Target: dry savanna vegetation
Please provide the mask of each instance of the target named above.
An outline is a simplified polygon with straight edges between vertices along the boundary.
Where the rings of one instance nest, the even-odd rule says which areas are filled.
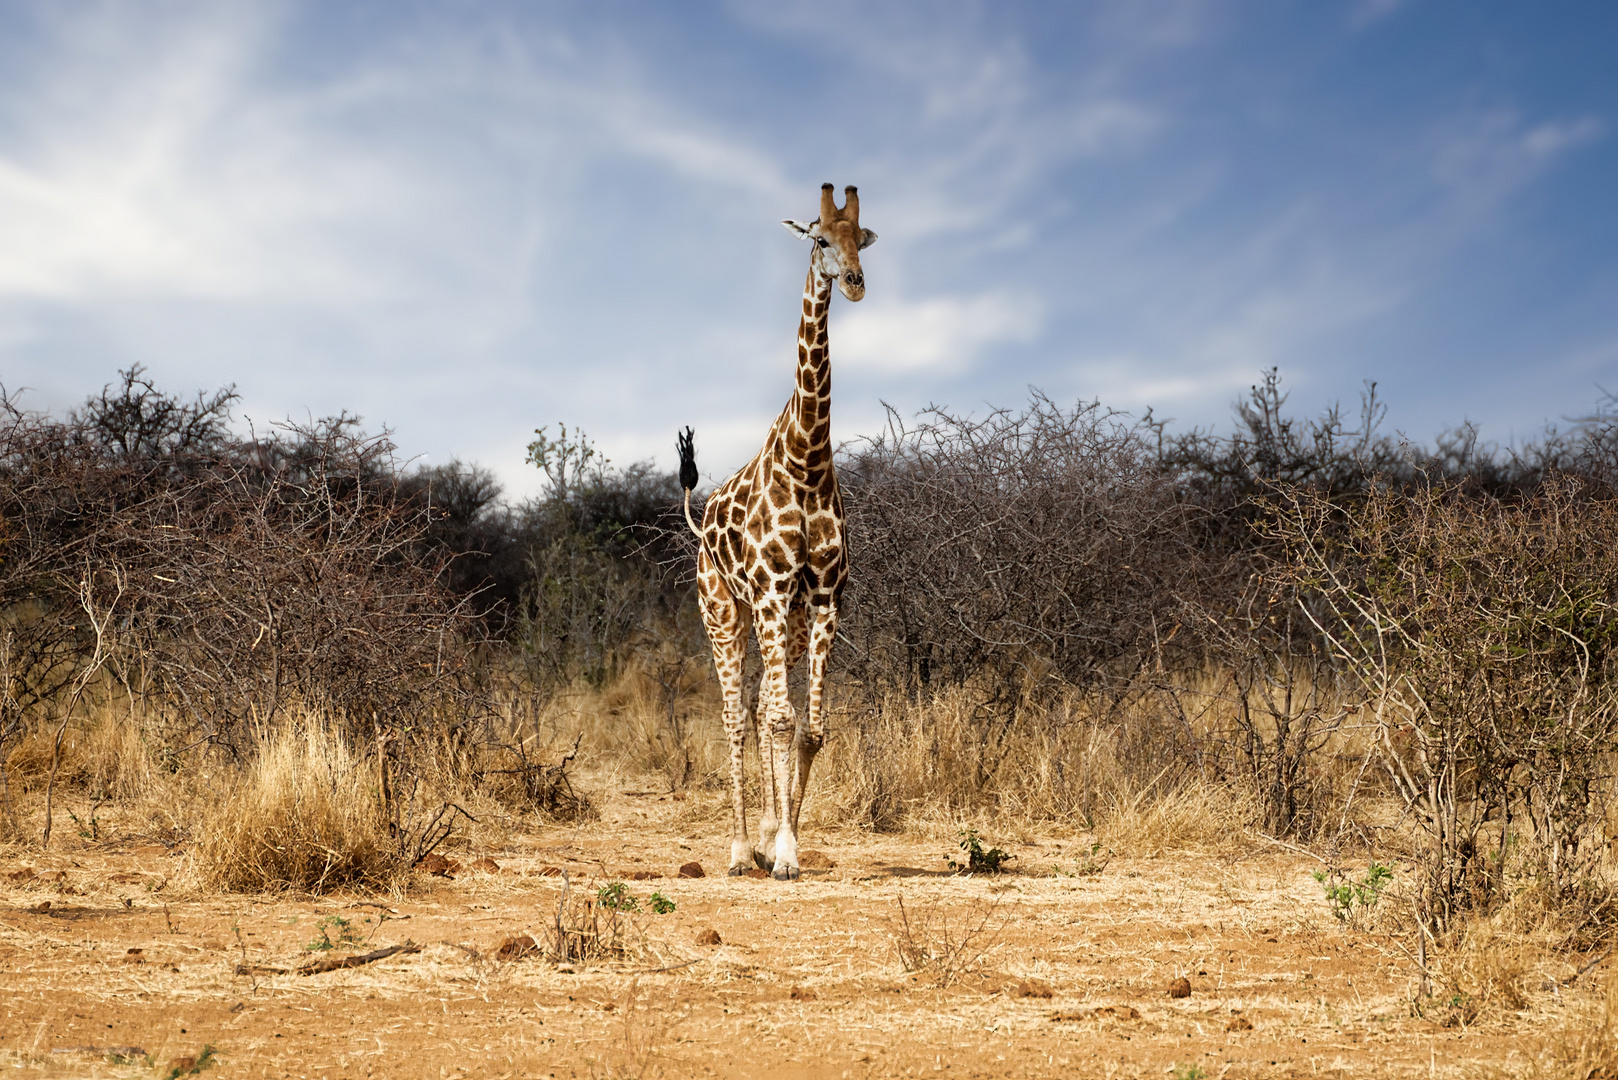
[[[0,1064],[21,1076],[951,1077],[1618,1076],[1614,743],[1618,714],[1618,429],[1606,411],[1505,452],[1462,428],[1425,447],[1382,435],[1374,389],[1357,417],[1293,418],[1273,371],[1239,405],[1227,435],[1034,398],[1025,409],[972,417],[936,409],[844,446],[840,460],[854,561],[831,684],[831,730],[805,809],[801,882],[728,877],[727,759],[674,477],[605,460],[579,431],[542,427],[529,449],[545,494],[513,505],[476,465],[410,469],[351,416],[257,431],[236,422],[231,391],[176,398],[133,369],[74,412],[48,416],[0,394]]]

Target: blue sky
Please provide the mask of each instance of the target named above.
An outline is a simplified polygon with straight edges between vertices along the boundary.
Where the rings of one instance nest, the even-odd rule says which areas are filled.
[[[348,410],[394,430],[402,452],[421,461],[475,460],[494,468],[515,495],[536,488],[522,450],[538,424],[578,424],[618,462],[652,456],[669,468],[676,425],[696,426],[704,471],[717,479],[749,457],[791,389],[796,310],[809,250],[776,223],[813,217],[820,182],[860,185],[863,222],[882,237],[866,254],[867,299],[833,304],[834,435],[847,439],[880,425],[884,400],[905,413],[934,402],[972,411],[1024,402],[1028,387],[1193,424],[1219,423],[1262,369],[1279,364],[1301,411],[1356,400],[1364,380],[1379,381],[1393,426],[1421,439],[1466,418],[1502,442],[1587,410],[1618,382],[1618,4],[1395,0],[834,3],[731,2],[26,3],[0,0],[0,381],[38,408],[71,405],[137,361],[174,391],[237,384],[254,423]]]

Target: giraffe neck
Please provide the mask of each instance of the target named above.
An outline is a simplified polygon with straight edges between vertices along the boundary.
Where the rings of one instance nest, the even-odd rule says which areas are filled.
[[[818,474],[830,458],[830,367],[827,325],[832,290],[835,279],[820,272],[819,266],[812,264],[805,284],[798,341],[797,381],[793,397],[783,415],[787,455]]]

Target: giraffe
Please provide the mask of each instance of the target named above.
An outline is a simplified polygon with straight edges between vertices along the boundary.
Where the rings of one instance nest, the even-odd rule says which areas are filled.
[[[797,382],[791,399],[773,424],[758,455],[709,495],[699,529],[690,512],[690,493],[698,481],[690,428],[678,438],[687,523],[698,536],[698,598],[723,694],[723,718],[730,748],[733,824],[729,874],[743,875],[755,862],[781,881],[800,878],[797,850],[798,819],[812,763],[824,740],[823,687],[847,572],[843,509],[832,458],[827,317],[834,282],[850,301],[859,301],[865,293],[859,252],[876,241],[876,233],[860,227],[857,188],[846,186],[844,208],[836,207],[832,183],[822,185],[819,217],[811,222],[782,221],[787,230],[812,243],[798,336]],[[764,792],[757,849],[749,842],[743,789],[745,737],[755,723]],[[788,695],[788,674],[806,652],[809,658],[807,706],[801,723]],[[764,670],[752,701],[743,680],[749,632],[756,636]]]

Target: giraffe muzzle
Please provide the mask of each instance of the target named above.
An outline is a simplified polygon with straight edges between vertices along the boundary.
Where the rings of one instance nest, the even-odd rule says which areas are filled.
[[[840,286],[845,296],[852,301],[857,301],[863,296],[864,290],[863,274],[852,271],[848,271],[843,274],[840,280]]]

